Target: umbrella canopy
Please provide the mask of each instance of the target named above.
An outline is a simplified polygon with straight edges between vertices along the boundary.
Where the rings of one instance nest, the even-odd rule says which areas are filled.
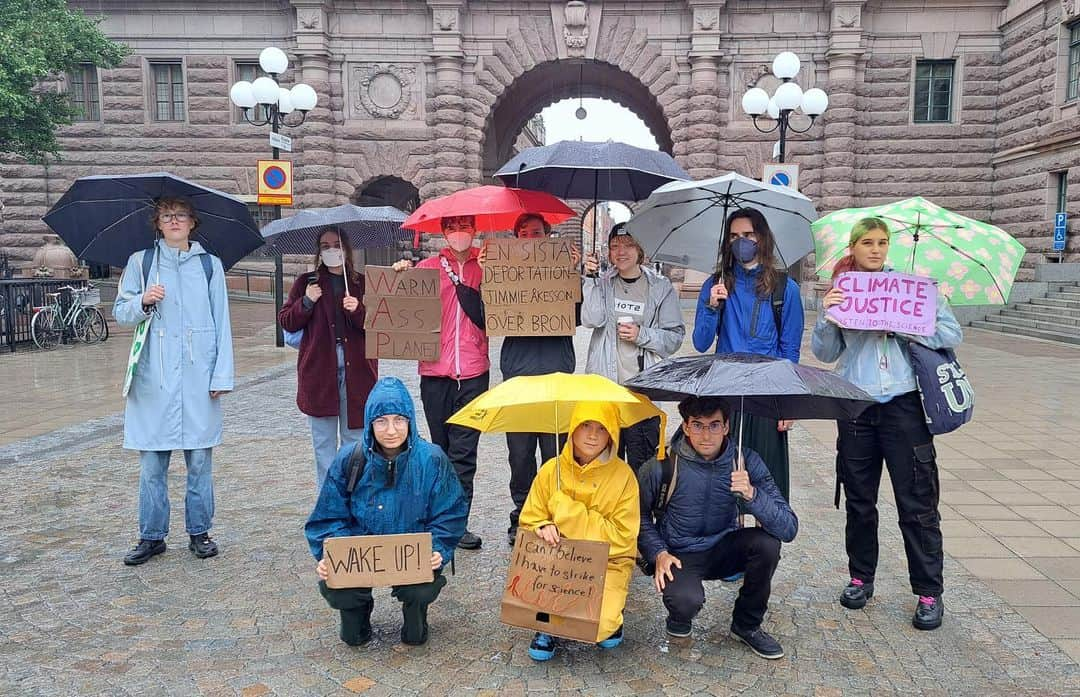
[[[525,212],[541,215],[550,225],[555,225],[575,216],[574,211],[553,195],[543,192],[488,185],[463,190],[425,202],[404,221],[403,226],[417,232],[441,233],[441,219],[445,217],[464,216],[476,216],[476,232],[498,232],[511,230],[518,217]]]
[[[273,221],[262,228],[262,235],[269,253],[294,254],[311,254],[316,250],[319,235],[328,228],[337,228],[345,233],[354,249],[392,246],[399,241],[408,239],[411,235],[401,227],[407,214],[391,206],[366,207],[347,204],[329,208],[304,209],[289,218]]]
[[[156,200],[162,196],[184,197],[192,203],[200,222],[192,234],[192,240],[200,243],[206,251],[218,256],[226,270],[264,243],[245,202],[225,193],[202,186],[165,172],[136,175],[96,175],[78,179],[42,219],[59,235],[78,257],[87,261],[123,267],[132,253],[152,246],[157,235],[151,223]]]
[[[770,185],[732,173],[723,176],[697,182],[673,182],[657,189],[627,223],[627,228],[639,242],[650,260],[666,262],[708,273],[716,271],[718,253],[728,215],[738,209],[752,206],[764,214],[775,237],[777,256],[786,268],[814,250],[814,241],[810,231],[810,223],[817,218],[815,207],[809,198],[790,188]]]
[[[571,415],[578,402],[612,402],[617,408],[620,426],[625,427],[656,416],[661,417],[662,431],[666,423],[666,414],[648,400],[602,376],[591,374],[554,373],[540,376],[521,376],[510,379],[486,391],[449,418],[446,422],[486,432],[525,432],[564,433],[568,431]]]
[[[846,380],[831,372],[781,359],[754,354],[736,353],[669,358],[654,365],[627,381],[626,387],[657,401],[680,401],[689,396],[711,396],[725,398],[736,409],[770,419],[853,419],[875,402],[871,396]]]
[[[623,143],[611,142],[561,141],[550,145],[525,149],[494,173],[505,185],[547,192],[565,199],[585,199],[611,201],[642,201],[659,186],[675,180],[689,180],[690,176],[665,152],[640,148]]]
[[[819,276],[830,279],[834,264],[848,252],[851,227],[862,218],[877,217],[885,220],[892,232],[886,264],[894,269],[936,279],[939,289],[955,305],[1003,304],[1007,301],[1026,248],[1003,229],[949,211],[919,196],[880,206],[844,209],[824,216],[813,225]]]

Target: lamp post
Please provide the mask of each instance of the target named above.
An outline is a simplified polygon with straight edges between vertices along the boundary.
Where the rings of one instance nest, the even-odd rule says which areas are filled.
[[[303,83],[297,83],[290,89],[281,88],[276,79],[288,69],[288,58],[283,51],[275,47],[267,47],[259,54],[259,65],[267,75],[251,81],[238,81],[231,86],[229,95],[232,103],[241,108],[244,121],[255,126],[271,125],[271,134],[278,134],[281,127],[295,127],[303,124],[307,113],[316,106],[318,98],[313,88]],[[276,253],[275,258],[275,273],[274,282],[275,304],[276,346],[284,347],[283,329],[277,319],[283,304],[283,263],[281,253]],[[259,105],[263,106],[266,112],[263,117],[252,117],[252,109]],[[281,217],[281,205],[274,205],[272,217],[275,221]],[[291,123],[285,119],[294,112],[300,112],[299,120]],[[279,148],[272,142],[272,157],[277,160],[280,155]]]
[[[816,118],[824,112],[828,105],[828,96],[822,89],[814,88],[804,91],[794,80],[800,70],[800,61],[794,53],[785,51],[775,57],[772,64],[772,72],[781,82],[771,97],[765,90],[757,87],[749,89],[742,97],[742,107],[745,113],[752,118],[755,127],[759,132],[769,133],[779,129],[779,162],[785,162],[787,132],[804,133],[811,128]],[[793,126],[790,119],[798,111],[809,119],[809,123],[802,129]],[[758,119],[767,114],[775,122],[771,127],[765,128],[758,124]]]

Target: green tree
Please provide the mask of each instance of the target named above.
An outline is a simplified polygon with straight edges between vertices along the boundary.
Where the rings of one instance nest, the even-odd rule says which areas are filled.
[[[70,124],[76,112],[65,95],[40,87],[41,82],[72,70],[82,63],[89,63],[102,68],[116,67],[129,51],[127,47],[106,38],[97,27],[102,19],[91,19],[80,11],[68,8],[64,0],[0,0],[0,151],[16,153],[34,162],[42,162],[47,155],[59,154],[54,132],[58,126]]]

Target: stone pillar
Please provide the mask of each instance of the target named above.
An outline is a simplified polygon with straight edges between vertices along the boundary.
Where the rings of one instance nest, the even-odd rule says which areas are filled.
[[[324,0],[292,0],[296,15],[296,49],[297,63],[291,66],[289,77],[292,84],[305,83],[314,89],[318,97],[316,108],[307,113],[303,124],[295,128],[284,128],[282,132],[294,138],[293,153],[282,153],[283,157],[293,160],[295,169],[295,189],[299,207],[332,206],[347,202],[337,190],[334,170],[335,156],[334,132],[335,112],[340,110],[341,89],[340,76],[336,85],[331,80],[331,58],[327,33],[332,6]],[[286,119],[291,123],[297,118],[294,114]]]
[[[699,179],[717,175],[719,170],[719,146],[726,104],[721,98],[719,69],[723,55],[720,48],[721,34],[721,11],[727,0],[690,0],[692,15],[691,49],[688,56],[690,67],[690,82],[686,91],[686,118],[682,121],[679,135],[673,134],[674,140],[685,142],[685,153],[680,160],[690,175]]]
[[[823,116],[824,132],[823,166],[819,212],[824,212],[854,206],[856,202],[855,178],[856,122],[856,108],[859,62],[864,51],[862,45],[861,13],[865,0],[830,0],[831,22],[829,45],[827,53],[829,107]]]

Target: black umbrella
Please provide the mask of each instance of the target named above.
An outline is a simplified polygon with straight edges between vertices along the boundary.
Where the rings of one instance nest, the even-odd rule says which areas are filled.
[[[304,209],[289,218],[273,221],[262,228],[262,235],[267,245],[266,253],[297,254],[312,254],[316,248],[319,235],[327,229],[336,228],[346,234],[352,247],[356,249],[393,246],[398,241],[410,239],[413,235],[410,231],[402,229],[401,224],[407,217],[405,213],[391,206],[365,207],[347,204],[329,208]]]
[[[184,197],[192,203],[200,222],[191,236],[207,251],[219,257],[226,270],[263,244],[263,240],[245,202],[225,193],[199,185],[168,173],[158,172],[135,175],[95,175],[78,179],[42,219],[59,235],[78,257],[87,261],[123,267],[133,252],[151,247],[157,235],[151,223],[156,200],[164,196]]]
[[[646,198],[658,187],[674,180],[687,180],[692,179],[667,153],[640,148],[623,143],[611,142],[560,141],[551,145],[529,148],[521,152],[497,171],[495,175],[504,185],[547,192],[564,199],[586,199],[610,201],[638,201]],[[594,250],[596,229],[594,224]]]
[[[679,357],[667,359],[650,367],[625,383],[626,388],[657,401],[679,401],[689,396],[713,396],[727,399],[737,410],[772,419],[853,419],[875,402],[871,396],[851,383],[829,371],[794,363],[789,360],[745,353],[735,353]]]

